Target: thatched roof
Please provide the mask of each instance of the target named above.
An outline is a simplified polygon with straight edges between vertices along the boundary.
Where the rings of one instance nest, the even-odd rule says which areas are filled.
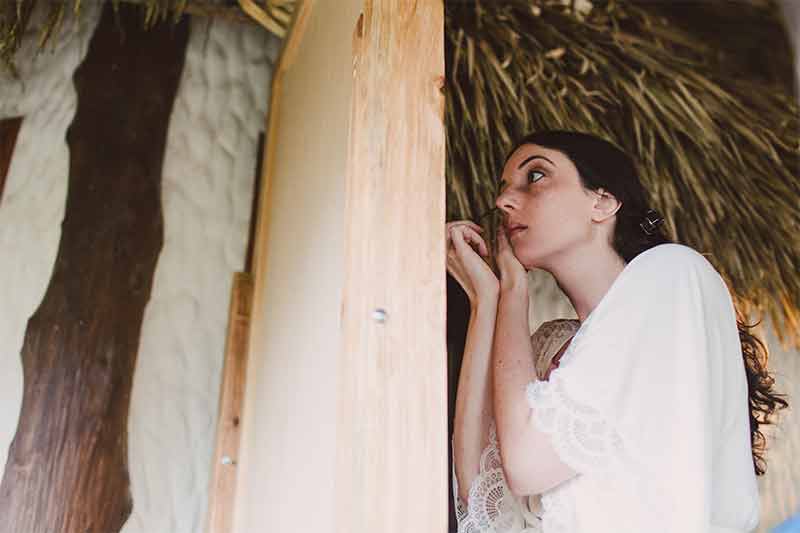
[[[514,138],[535,129],[558,128],[594,132],[615,142],[636,157],[653,206],[665,216],[672,238],[705,252],[727,280],[744,312],[760,311],[769,315],[781,339],[800,346],[800,183],[798,179],[800,141],[796,92],[790,49],[777,9],[771,0],[711,0],[704,2],[655,2],[651,0],[448,0],[446,4],[447,132],[448,218],[476,218],[492,207],[501,160]],[[185,13],[255,20],[278,35],[287,28],[295,0],[106,0],[141,4],[145,26]],[[37,0],[16,0],[0,4],[0,60],[11,63]],[[79,9],[82,0],[47,0],[48,19],[40,39],[45,43],[63,19]]]
[[[504,154],[514,139],[531,130],[555,128],[591,132],[612,140],[638,159],[644,185],[651,194],[651,204],[663,214],[673,239],[710,254],[712,263],[725,276],[744,312],[763,311],[770,316],[780,338],[800,346],[800,206],[798,111],[790,47],[777,10],[769,1],[682,3],[600,0],[449,1],[446,6],[448,218],[478,218],[492,207]]]
[[[100,0],[110,2],[117,11],[120,3],[135,4],[141,7],[143,26],[148,27],[170,19],[177,22],[183,14],[220,18],[257,23],[279,37],[283,37],[288,27],[297,0]],[[40,47],[44,47],[52,36],[56,34],[58,29],[66,17],[80,15],[82,2],[98,0],[17,0],[0,0],[0,60],[11,72],[15,71],[13,58],[20,45],[33,12],[38,5],[46,11],[46,21],[43,25],[40,37]]]

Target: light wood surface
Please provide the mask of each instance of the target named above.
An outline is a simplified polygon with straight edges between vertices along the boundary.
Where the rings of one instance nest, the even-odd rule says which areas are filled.
[[[354,63],[345,211],[345,279],[342,307],[342,341],[340,357],[336,489],[336,531],[343,533],[409,532],[444,533],[447,527],[447,436],[445,312],[445,192],[444,183],[445,141],[443,123],[443,5],[441,0],[367,2],[354,32]]]
[[[207,533],[227,533],[231,531],[232,525],[237,473],[239,466],[239,455],[242,411],[247,371],[247,359],[252,297],[252,276],[248,273],[236,272],[234,278],[231,295],[225,354],[220,394],[215,451],[210,485],[207,529]]]

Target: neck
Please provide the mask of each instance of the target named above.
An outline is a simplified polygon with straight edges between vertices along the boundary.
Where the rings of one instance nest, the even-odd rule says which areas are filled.
[[[569,299],[575,310],[581,323],[585,320],[607,292],[626,264],[622,258],[607,244],[591,243],[583,247],[575,248],[553,260],[547,269],[554,277],[559,286]]]

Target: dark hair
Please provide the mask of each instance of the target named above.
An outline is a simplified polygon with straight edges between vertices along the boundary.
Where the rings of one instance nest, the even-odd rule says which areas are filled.
[[[592,190],[602,188],[615,196],[622,203],[616,214],[612,246],[625,262],[629,262],[640,253],[659,244],[674,242],[666,235],[662,224],[648,234],[639,226],[650,208],[646,192],[642,185],[632,158],[622,150],[610,142],[592,134],[559,130],[548,130],[532,133],[522,138],[509,150],[507,160],[516,149],[525,144],[533,144],[562,152],[572,161],[576,168],[583,187]],[[746,325],[737,309],[736,317],[748,385],[750,428],[754,469],[757,475],[763,475],[767,466],[764,457],[766,440],[759,426],[772,423],[771,418],[776,410],[789,406],[784,396],[773,391],[774,380],[766,368],[768,352],[764,344],[748,331],[759,324]]]

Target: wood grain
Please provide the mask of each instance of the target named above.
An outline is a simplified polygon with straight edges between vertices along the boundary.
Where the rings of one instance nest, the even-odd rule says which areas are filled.
[[[0,489],[0,533],[117,533],[132,510],[127,463],[127,425],[131,391],[144,309],[150,295],[154,271],[164,236],[160,194],[162,167],[168,122],[183,65],[188,34],[188,21],[143,30],[138,9],[122,4],[116,21],[107,2],[85,59],[74,75],[78,103],[75,117],[67,132],[70,160],[66,209],[54,271],[42,303],[29,320],[21,353],[24,383],[20,417]]]
[[[446,346],[445,339],[445,218],[443,98],[443,4],[441,0],[390,0],[378,2],[368,1],[354,31],[354,64],[345,201],[345,277],[342,307],[336,478],[336,529],[339,533],[446,532],[448,507]]]
[[[247,273],[239,272],[234,275],[234,281],[232,289],[221,387],[214,460],[210,488],[207,533],[227,533],[231,531],[232,526],[241,432],[240,426],[246,381],[248,338],[250,322],[252,298],[252,276]]]

